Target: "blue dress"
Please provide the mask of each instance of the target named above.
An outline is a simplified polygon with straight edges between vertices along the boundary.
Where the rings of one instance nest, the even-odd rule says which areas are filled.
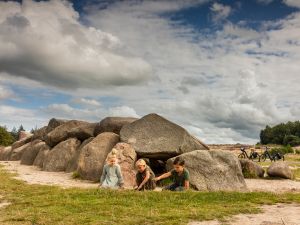
[[[103,170],[100,181],[101,186],[105,188],[117,188],[124,184],[120,166],[117,164],[111,166],[107,164],[103,167]]]

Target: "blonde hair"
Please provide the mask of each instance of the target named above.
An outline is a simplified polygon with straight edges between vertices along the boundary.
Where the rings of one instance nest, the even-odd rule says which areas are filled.
[[[141,165],[146,166],[146,164],[145,160],[141,159],[140,159],[136,161],[135,165],[137,166]]]
[[[106,161],[108,161],[114,158],[117,159],[117,155],[118,151],[117,149],[113,148],[111,152],[107,155]]]

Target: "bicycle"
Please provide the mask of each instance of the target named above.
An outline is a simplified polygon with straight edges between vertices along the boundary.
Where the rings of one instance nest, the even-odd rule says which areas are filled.
[[[282,159],[284,162],[284,155],[282,153],[278,152],[273,153],[271,154],[268,149],[270,148],[266,147],[265,148],[264,154],[263,152],[261,156],[260,154],[260,158],[262,161],[266,161],[267,157],[268,159],[269,157],[270,161],[274,161]]]
[[[239,154],[238,157],[238,158],[245,159],[245,158],[249,159],[253,161],[256,160],[260,161],[260,156],[257,152],[253,151],[252,150],[249,156],[245,149],[243,146],[242,148],[239,149],[243,152]]]

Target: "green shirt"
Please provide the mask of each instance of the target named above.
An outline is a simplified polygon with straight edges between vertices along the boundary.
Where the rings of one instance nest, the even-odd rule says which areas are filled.
[[[184,168],[183,172],[179,175],[177,171],[173,169],[171,172],[172,176],[171,176],[173,180],[174,183],[179,186],[185,186],[185,181],[189,181],[189,172],[188,170]]]

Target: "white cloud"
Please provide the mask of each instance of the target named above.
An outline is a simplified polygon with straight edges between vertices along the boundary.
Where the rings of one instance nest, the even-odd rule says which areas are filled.
[[[284,3],[289,6],[300,8],[300,1],[298,0],[283,0]]]
[[[95,122],[100,121],[103,116],[103,110],[99,109],[82,109],[69,106],[71,105],[65,104],[52,104],[45,107],[41,108],[41,111],[49,118],[55,117],[56,118],[67,119],[86,120],[91,122]]]
[[[98,101],[94,99],[86,98],[76,98],[74,99],[70,102],[77,104],[88,107],[97,107],[101,106],[101,103]]]
[[[13,90],[11,90],[8,88],[0,84],[0,101],[3,100],[5,100],[13,96],[14,95],[12,91]]]
[[[227,6],[220,3],[216,3],[216,2],[212,4],[211,8],[210,8],[213,13],[213,17],[212,18],[214,22],[216,22],[226,19],[230,14],[232,10],[230,6]]]
[[[267,5],[274,1],[275,0],[256,0],[257,2],[263,4]]]
[[[18,128],[21,124],[22,124],[25,129],[25,130],[29,131],[36,126],[40,127],[46,124],[46,119],[43,118],[34,110],[27,109],[21,108],[5,105],[0,105],[0,125],[3,126],[7,126],[9,131],[10,130],[14,127]]]
[[[147,62],[153,70],[153,76],[147,84],[132,86],[121,86],[117,88],[107,88],[87,89],[86,81],[82,81],[84,85],[77,91],[72,94],[74,100],[65,104],[51,104],[47,107],[42,108],[39,112],[43,112],[47,118],[54,117],[64,117],[70,119],[80,119],[92,121],[98,121],[108,115],[119,116],[130,116],[139,117],[152,112],[160,114],[186,128],[201,139],[208,143],[234,143],[238,142],[253,143],[257,142],[260,129],[264,128],[266,124],[274,124],[297,118],[300,91],[299,86],[300,35],[299,31],[300,23],[300,13],[295,13],[278,21],[266,22],[260,30],[249,29],[243,22],[236,24],[226,22],[222,29],[213,34],[208,35],[170,19],[166,16],[160,16],[165,12],[173,12],[184,7],[190,7],[202,1],[136,1],[129,3],[127,0],[110,4],[100,10],[88,9],[85,19],[97,30],[102,32],[99,39],[101,44],[106,33],[113,36],[107,36],[109,51],[125,56],[134,56]],[[99,107],[93,100],[103,96],[119,100],[108,100]],[[76,41],[83,35],[74,35],[79,31],[88,29],[79,24],[80,29],[75,29],[71,36],[76,36]],[[232,9],[218,12],[224,20],[230,14]],[[72,104],[85,105],[85,108],[77,108]],[[81,79],[89,79],[90,75],[81,77]],[[89,41],[87,45],[97,40]],[[57,82],[63,82],[60,77]],[[115,65],[115,69],[122,68]],[[68,81],[67,76],[62,77]]]
[[[63,88],[76,88],[80,87],[95,88],[110,86],[131,85],[145,82],[151,77],[151,68],[149,64],[142,59],[124,53],[125,46],[116,36],[93,27],[86,27],[79,22],[79,15],[67,1],[57,1],[37,2],[30,0],[25,0],[22,4],[7,2],[0,2],[0,8],[1,12],[0,19],[0,72],[6,72],[14,76],[23,77],[38,81],[42,83]]]
[[[133,108],[132,108],[128,106],[118,106],[120,107],[115,107],[111,108],[108,110],[108,114],[111,116],[115,116],[128,117],[133,117],[138,118],[140,117]]]

